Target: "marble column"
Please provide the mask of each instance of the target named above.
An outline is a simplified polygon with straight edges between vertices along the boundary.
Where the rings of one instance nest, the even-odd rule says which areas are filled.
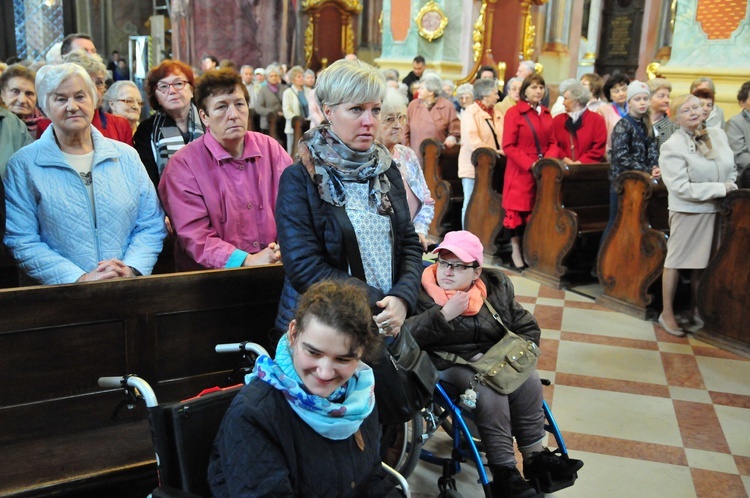
[[[546,6],[546,18],[545,41],[543,52],[554,52],[562,54],[568,53],[571,27],[571,19],[574,2],[565,0],[552,0]]]

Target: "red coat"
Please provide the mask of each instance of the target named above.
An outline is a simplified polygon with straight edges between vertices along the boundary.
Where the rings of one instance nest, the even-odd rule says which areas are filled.
[[[92,125],[102,133],[105,137],[119,141],[131,146],[133,146],[133,132],[127,119],[121,116],[117,116],[97,109],[94,114],[92,121]],[[38,126],[38,136],[40,137],[51,123],[49,119],[44,118],[39,121]],[[100,115],[104,115],[104,119],[107,123],[105,128]]]
[[[502,205],[504,209],[522,212],[531,212],[534,206],[536,185],[531,169],[539,158],[534,136],[523,114],[527,115],[533,126],[539,140],[542,154],[546,157],[557,157],[557,149],[552,137],[552,118],[548,109],[543,106],[541,114],[533,110],[527,102],[519,101],[516,105],[510,108],[505,115],[503,130],[502,148],[507,157],[507,163],[504,178]]]
[[[607,136],[607,131],[604,118],[600,115],[585,109],[580,118],[582,126],[573,134],[565,127],[568,117],[567,113],[560,114],[553,119],[552,133],[558,152],[556,158],[561,159],[566,157],[584,164],[590,164],[606,162],[605,155]],[[571,141],[574,146],[571,151]]]

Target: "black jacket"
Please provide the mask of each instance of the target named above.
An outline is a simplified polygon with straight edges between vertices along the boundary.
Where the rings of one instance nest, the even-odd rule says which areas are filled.
[[[441,312],[442,306],[437,305],[423,289],[418,301],[418,314],[407,319],[406,323],[410,328],[411,333],[421,348],[427,351],[436,350],[457,354],[466,360],[478,353],[485,353],[505,335],[504,330],[493,318],[487,307],[483,305],[478,314],[473,316],[460,316],[447,322]],[[509,278],[499,271],[485,268],[480,277],[487,287],[487,299],[495,309],[508,329],[539,344],[541,332],[535,318],[514,299],[514,288]],[[450,363],[433,355],[432,359],[439,371],[448,368]]]
[[[354,435],[344,440],[331,440],[320,435],[304,422],[291,408],[281,392],[263,381],[256,379],[241,390],[232,402],[224,418],[216,438],[208,469],[208,481],[214,497],[325,497],[394,497],[403,496],[386,479],[381,467],[379,452],[380,429],[376,408],[364,421],[360,427],[365,449],[360,449]]]
[[[366,289],[371,307],[385,296],[380,290],[369,285],[350,275],[344,241],[344,230],[353,230],[350,224],[342,229],[333,214],[334,207],[322,200],[315,185],[302,163],[298,162],[285,170],[281,177],[275,212],[279,244],[281,248],[286,279],[282,292],[276,324],[277,328],[285,331],[293,316],[299,296],[315,283],[327,279],[345,279]],[[422,247],[416,234],[411,219],[401,174],[393,165],[385,173],[391,183],[390,197],[394,212],[391,216],[391,224],[393,235],[393,287],[387,294],[405,299],[410,314],[414,312],[420,287]]]

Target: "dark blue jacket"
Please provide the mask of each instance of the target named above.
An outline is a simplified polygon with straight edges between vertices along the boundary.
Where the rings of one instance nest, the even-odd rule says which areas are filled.
[[[286,277],[275,325],[284,332],[293,318],[299,295],[315,283],[327,279],[345,279],[366,289],[371,307],[386,294],[350,275],[342,228],[334,217],[332,206],[321,199],[316,186],[302,163],[298,162],[284,170],[280,180],[275,217]],[[401,174],[393,165],[385,173],[391,183],[390,198],[394,212],[391,216],[393,239],[394,285],[387,294],[402,298],[407,304],[409,314],[414,312],[421,285],[422,258],[422,248],[412,223]],[[351,223],[344,229],[353,230]]]

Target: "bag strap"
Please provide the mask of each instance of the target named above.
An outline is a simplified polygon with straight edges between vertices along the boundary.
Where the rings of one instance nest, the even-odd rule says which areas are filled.
[[[533,134],[534,139],[538,154],[538,158],[541,159],[543,158],[543,154],[541,149],[540,142],[535,129],[528,116],[527,113],[522,113],[523,116],[527,122]]]
[[[493,138],[496,146],[496,150],[500,150],[501,149],[494,127],[490,119],[486,118],[485,120],[492,132]]]
[[[347,215],[344,207],[331,206],[334,217],[339,224],[342,231],[347,258],[350,268],[351,275],[366,283],[366,278],[359,248],[355,233],[350,220]]]

